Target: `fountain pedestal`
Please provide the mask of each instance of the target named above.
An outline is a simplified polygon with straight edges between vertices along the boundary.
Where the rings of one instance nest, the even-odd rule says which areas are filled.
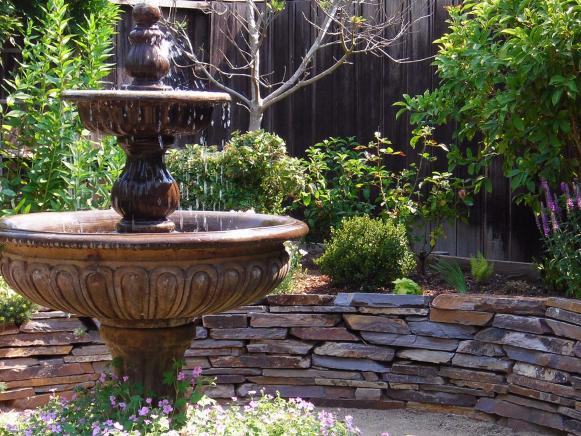
[[[182,360],[185,352],[190,345],[195,335],[195,327],[192,322],[181,326],[162,328],[124,328],[102,325],[100,329],[101,338],[105,341],[111,352],[114,359],[114,371],[119,377],[128,376],[131,383],[137,383],[143,386],[146,392],[151,392],[157,398],[171,398],[175,396],[175,388],[163,383],[163,374],[171,370],[174,362]]]

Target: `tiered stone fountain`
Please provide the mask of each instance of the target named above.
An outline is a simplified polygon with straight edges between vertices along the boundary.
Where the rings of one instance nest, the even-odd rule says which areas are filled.
[[[103,91],[73,91],[65,93],[64,98],[77,103],[83,124],[93,132],[115,135],[127,155],[127,163],[112,192],[113,211],[90,211],[43,213],[16,216],[0,220],[1,272],[12,288],[40,305],[100,320],[100,334],[121,365],[116,370],[119,375],[125,375],[161,396],[170,394],[169,387],[162,384],[162,374],[169,369],[174,359],[182,358],[194,335],[193,318],[251,303],[266,295],[281,281],[288,271],[288,257],[282,242],[304,236],[308,230],[305,224],[291,218],[250,213],[178,211],[180,190],[164,165],[163,155],[178,135],[193,134],[209,125],[214,105],[229,102],[229,96],[225,93],[172,91],[161,85],[161,79],[168,73],[170,64],[161,47],[163,35],[157,24],[161,16],[160,9],[140,3],[132,10],[136,26],[130,35],[131,48],[125,65],[134,82],[123,90]]]

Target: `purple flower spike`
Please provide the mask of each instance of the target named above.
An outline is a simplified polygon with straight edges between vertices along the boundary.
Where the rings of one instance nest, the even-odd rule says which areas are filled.
[[[545,237],[548,237],[550,234],[550,230],[548,221],[547,216],[545,212],[545,208],[541,205],[541,212],[540,212],[543,230]]]

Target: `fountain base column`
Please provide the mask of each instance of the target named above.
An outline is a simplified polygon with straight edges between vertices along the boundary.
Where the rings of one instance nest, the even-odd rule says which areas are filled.
[[[145,392],[152,392],[155,398],[173,398],[175,394],[174,387],[163,384],[163,374],[171,370],[175,360],[182,360],[186,350],[190,345],[195,335],[195,327],[193,323],[175,327],[153,328],[124,328],[101,325],[100,332],[102,338],[109,348],[116,364],[113,369],[118,377],[129,376],[129,383],[137,383],[143,385]]]

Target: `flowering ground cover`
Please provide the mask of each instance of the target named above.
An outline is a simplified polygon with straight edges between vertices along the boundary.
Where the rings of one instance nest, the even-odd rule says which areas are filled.
[[[45,407],[23,413],[13,422],[0,427],[0,435],[45,436],[66,435],[70,436],[101,435],[121,436],[170,435],[212,435],[319,435],[348,436],[360,434],[360,430],[354,425],[352,417],[346,416],[340,420],[333,414],[325,411],[315,411],[313,404],[299,398],[287,400],[260,393],[247,404],[234,404],[226,407],[202,395],[203,387],[214,382],[201,376],[201,367],[185,373],[177,367],[176,374],[166,374],[165,381],[176,386],[176,399],[155,400],[139,386],[131,383],[128,379],[103,374],[92,390],[79,390],[70,401],[54,396]]]

